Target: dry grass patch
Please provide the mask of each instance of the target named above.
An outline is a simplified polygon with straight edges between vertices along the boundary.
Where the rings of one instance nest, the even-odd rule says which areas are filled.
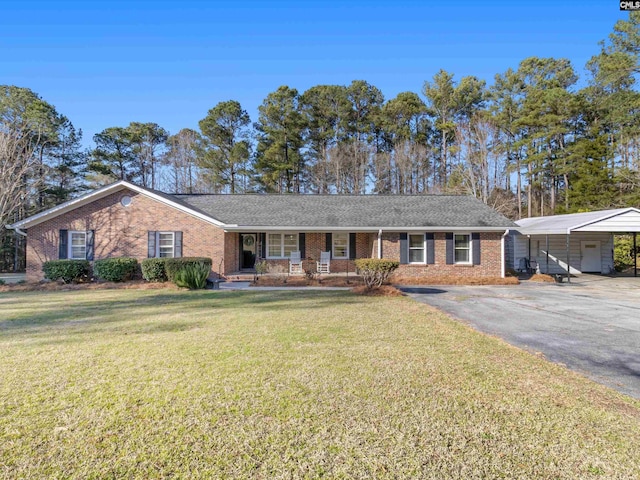
[[[520,283],[517,277],[475,277],[471,276],[467,277],[451,276],[441,275],[443,276],[414,277],[410,276],[393,275],[390,280],[393,284],[402,285],[516,285]]]
[[[351,290],[355,294],[368,296],[372,296],[395,297],[404,296],[406,295],[395,287],[390,285],[383,285],[377,288],[369,289],[366,286],[362,285],[357,287],[356,287]]]
[[[176,290],[180,288],[171,282],[149,282],[142,280],[134,280],[123,282],[99,282],[71,283],[67,284],[60,282],[52,282],[48,281],[27,283],[9,284],[0,286],[0,293],[19,292],[44,292],[67,291],[101,290],[120,289],[149,290],[165,289]]]
[[[0,366],[0,477],[5,478],[489,478],[636,478],[640,467],[640,403],[557,366],[455,322],[435,310],[406,298],[363,297],[347,292],[306,291],[232,292],[153,290],[83,290],[65,292],[0,293]]]

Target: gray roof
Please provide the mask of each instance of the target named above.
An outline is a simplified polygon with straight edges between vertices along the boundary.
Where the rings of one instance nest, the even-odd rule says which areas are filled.
[[[450,195],[275,195],[257,194],[235,195],[204,195],[172,195],[180,202],[191,206],[196,210],[204,213],[225,224],[252,227],[306,227],[318,229],[345,228],[435,228],[440,227],[493,229],[497,230],[517,227],[513,222],[473,197]]]
[[[529,235],[540,234],[566,234],[583,226],[601,221],[617,215],[637,210],[630,207],[628,208],[622,208],[570,214],[536,217],[527,218],[516,221],[520,233]],[[631,226],[627,226],[619,231],[632,231],[635,229]]]

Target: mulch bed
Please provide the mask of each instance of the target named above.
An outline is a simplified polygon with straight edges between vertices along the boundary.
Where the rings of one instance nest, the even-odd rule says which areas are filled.
[[[402,285],[517,285],[520,283],[517,277],[469,277],[447,276],[412,277],[394,276],[390,279],[390,283]]]
[[[0,292],[20,292],[43,291],[63,291],[86,290],[123,289],[136,289],[140,290],[159,289],[167,289],[176,290],[180,288],[170,282],[159,283],[149,282],[142,280],[134,280],[126,282],[100,282],[72,283],[68,284],[56,282],[46,282],[46,281],[34,283],[10,284],[0,286]]]

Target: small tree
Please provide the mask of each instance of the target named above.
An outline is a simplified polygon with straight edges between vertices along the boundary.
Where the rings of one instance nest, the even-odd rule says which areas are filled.
[[[399,267],[399,262],[390,260],[378,259],[358,259],[354,261],[359,272],[362,276],[366,286],[369,290],[377,288],[387,282],[391,273]]]

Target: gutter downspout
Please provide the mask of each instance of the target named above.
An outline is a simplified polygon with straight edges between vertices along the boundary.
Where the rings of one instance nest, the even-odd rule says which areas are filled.
[[[379,229],[378,234],[377,251],[378,259],[382,259],[382,229]]]
[[[27,237],[27,233],[19,228],[18,227],[14,227],[15,232],[25,237]]]
[[[506,254],[505,241],[506,237],[509,233],[510,229],[506,229],[504,234],[502,235],[501,240],[501,278],[505,278],[506,274],[506,257],[505,259]]]

